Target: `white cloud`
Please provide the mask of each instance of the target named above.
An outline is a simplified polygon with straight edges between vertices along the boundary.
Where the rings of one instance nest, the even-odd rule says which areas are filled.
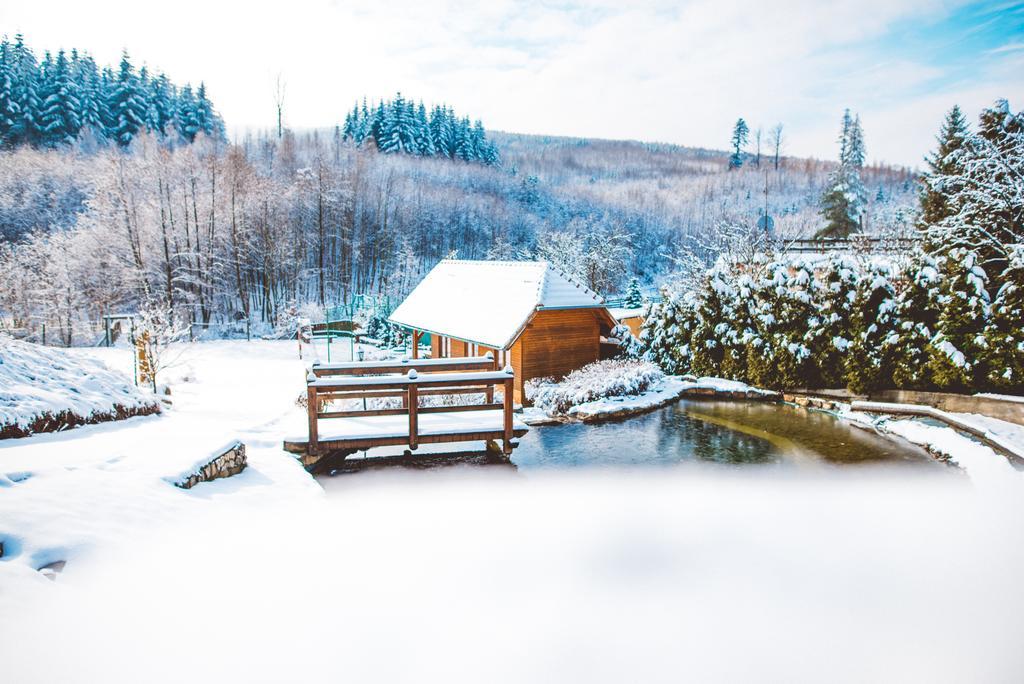
[[[1008,69],[981,75],[967,86],[947,85],[920,98],[906,96],[944,78],[941,70],[920,60],[889,63],[862,47],[883,35],[895,22],[915,17],[938,18],[953,4],[936,0],[872,0],[824,3],[802,0],[780,4],[720,0],[562,3],[446,0],[389,3],[299,0],[284,4],[261,1],[235,7],[195,0],[182,0],[171,9],[145,10],[130,2],[50,3],[44,8],[21,4],[0,9],[0,25],[25,32],[31,44],[42,50],[72,45],[87,48],[101,61],[115,62],[122,47],[181,82],[203,80],[232,128],[269,127],[273,119],[272,88],[277,72],[288,81],[287,120],[295,127],[325,126],[338,122],[357,97],[383,97],[397,90],[428,101],[445,101],[497,128],[512,131],[656,140],[722,148],[737,115],[755,124],[787,123],[791,153],[831,156],[838,117],[846,105],[863,113],[873,157],[914,165],[926,151],[939,121],[931,116],[932,102],[983,102],[1021,92],[1024,78]],[[917,102],[926,103],[919,121],[902,116]],[[1004,60],[1020,56],[1006,46]]]

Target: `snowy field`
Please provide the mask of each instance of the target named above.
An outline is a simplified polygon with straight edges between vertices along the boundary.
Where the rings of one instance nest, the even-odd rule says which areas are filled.
[[[167,372],[174,404],[162,414],[0,443],[0,670],[9,682],[550,681],[1017,681],[1024,659],[1018,644],[1024,625],[1023,477],[1012,469],[999,478],[951,478],[864,471],[770,474],[724,470],[581,472],[448,471],[380,473],[327,481],[327,492],[281,449],[282,435],[304,430],[305,412],[294,403],[305,384],[295,342],[223,342],[184,345],[178,364]],[[250,467],[239,475],[181,491],[168,482],[233,438],[246,443]],[[131,372],[131,355],[126,349],[69,350]],[[58,561],[68,562],[59,574],[37,570]],[[331,359],[347,357],[347,345],[336,345]]]

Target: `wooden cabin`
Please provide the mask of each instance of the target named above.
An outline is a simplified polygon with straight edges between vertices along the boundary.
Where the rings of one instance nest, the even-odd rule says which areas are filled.
[[[495,354],[498,366],[511,365],[515,373],[514,400],[524,404],[526,382],[534,378],[551,376],[557,378],[601,358],[602,337],[608,335],[616,323],[599,295],[546,262],[473,261],[442,260],[394,311],[388,320],[412,331],[415,351],[422,333],[430,333],[432,358],[447,358]]]
[[[617,320],[619,324],[627,326],[633,336],[639,338],[642,325],[645,319],[646,311],[646,307],[639,307],[635,308],[610,308],[608,312]]]

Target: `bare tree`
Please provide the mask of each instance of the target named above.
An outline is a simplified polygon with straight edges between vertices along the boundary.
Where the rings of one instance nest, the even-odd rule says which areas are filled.
[[[783,132],[783,123],[778,123],[771,129],[771,140],[774,150],[774,167],[776,171],[779,168],[780,154],[784,139]]]
[[[286,83],[279,72],[276,79],[274,95],[277,119],[277,137],[280,139],[283,133],[283,111],[285,99],[286,87]]]
[[[755,155],[755,167],[760,168],[761,153],[763,133],[763,128],[759,125],[754,133]]]

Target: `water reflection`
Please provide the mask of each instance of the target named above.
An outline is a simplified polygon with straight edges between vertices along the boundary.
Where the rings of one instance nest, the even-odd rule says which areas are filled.
[[[524,437],[511,458],[522,469],[543,467],[661,465],[697,462],[737,465],[804,464],[808,463],[857,464],[875,463],[932,466],[934,462],[923,450],[851,425],[824,413],[787,406],[757,402],[683,401],[655,412],[618,422],[608,422],[597,426],[577,424],[535,427]]]
[[[394,468],[420,469],[459,466],[484,466],[518,470],[604,466],[673,466],[689,463],[704,463],[738,467],[765,466],[882,464],[931,468],[941,467],[922,449],[854,426],[822,412],[763,402],[685,400],[648,414],[594,425],[575,423],[533,427],[521,440],[510,460],[492,452],[422,453],[345,460],[330,464],[330,475]]]

